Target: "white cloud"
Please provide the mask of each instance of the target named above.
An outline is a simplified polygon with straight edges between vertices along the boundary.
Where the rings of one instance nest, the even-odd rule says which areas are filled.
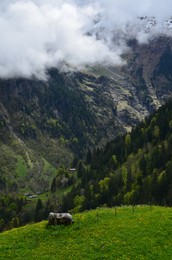
[[[74,0],[5,0],[0,4],[0,76],[5,78],[22,76],[23,77],[30,77],[34,76],[42,79],[46,78],[46,69],[52,67],[57,67],[60,69],[65,69],[66,65],[72,68],[81,68],[87,65],[92,65],[96,63],[102,63],[119,65],[122,61],[120,57],[121,53],[126,49],[125,38],[136,37],[140,42],[144,42],[149,39],[150,34],[144,32],[142,22],[136,18],[141,15],[156,16],[160,24],[165,19],[170,17],[172,8],[172,3],[169,1],[164,1],[146,0],[142,1],[134,0],[100,0],[98,1]],[[158,26],[154,32],[159,32]]]

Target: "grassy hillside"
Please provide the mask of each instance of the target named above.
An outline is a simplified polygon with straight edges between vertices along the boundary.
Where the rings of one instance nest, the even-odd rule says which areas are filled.
[[[122,207],[109,209],[103,208],[74,215],[75,225],[64,227],[66,226],[47,227],[46,221],[5,232],[0,234],[0,259],[76,259],[157,259],[172,259],[172,227],[171,223],[172,219],[172,209],[152,206],[151,210],[149,206],[138,206],[133,209],[132,207]]]

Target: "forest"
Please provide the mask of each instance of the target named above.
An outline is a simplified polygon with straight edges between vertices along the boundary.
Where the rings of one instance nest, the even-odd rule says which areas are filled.
[[[106,206],[110,207],[118,205],[153,204],[172,206],[172,101],[170,100],[155,113],[151,117],[147,118],[138,126],[134,128],[131,132],[124,135],[109,143],[102,149],[94,149],[92,152],[88,151],[85,161],[79,161],[77,168],[77,175],[80,181],[63,199],[63,210],[71,210],[74,212],[91,209],[100,206]]]

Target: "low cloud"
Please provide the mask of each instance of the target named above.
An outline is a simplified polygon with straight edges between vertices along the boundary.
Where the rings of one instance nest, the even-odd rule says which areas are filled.
[[[145,0],[144,3],[133,0],[128,1],[126,0],[102,0],[96,1],[66,0],[32,0],[28,1],[20,0],[5,0],[0,5],[0,33],[1,37],[0,46],[0,78],[25,77],[27,78],[34,77],[41,79],[46,79],[46,70],[51,67],[56,67],[63,71],[69,70],[81,69],[87,65],[91,66],[97,63],[116,65],[122,64],[121,54],[127,49],[125,40],[135,37],[141,43],[145,42],[158,33],[164,33],[171,34],[170,30],[162,29],[162,25],[166,18],[170,18],[170,12],[172,9],[172,4],[169,0],[161,4],[154,0]],[[143,16],[156,17],[156,25],[154,29],[150,30],[151,24],[150,17],[142,20],[137,18]],[[148,23],[150,26],[145,30]]]

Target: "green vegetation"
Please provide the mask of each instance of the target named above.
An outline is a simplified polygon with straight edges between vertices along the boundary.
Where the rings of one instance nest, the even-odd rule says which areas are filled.
[[[26,164],[24,160],[21,156],[18,155],[17,158],[16,172],[18,177],[23,177],[21,176],[25,177],[27,173],[27,169],[28,171]]]
[[[21,228],[11,230],[0,234],[0,259],[58,259],[60,260],[65,259],[103,259],[148,259],[165,260],[172,259],[172,227],[171,223],[172,219],[172,212],[170,208],[155,207],[143,206],[138,206],[134,208],[125,206],[110,209],[104,208],[100,208],[96,210],[85,212],[81,214],[77,214],[73,216],[75,223],[70,226],[65,226],[47,227],[47,221],[25,226]]]
[[[25,218],[23,209],[27,203],[27,201],[25,198],[18,196],[14,195],[2,195],[1,193],[0,200],[0,232],[4,230],[9,229],[16,227],[18,227],[27,223],[28,223],[28,219],[26,218]]]

